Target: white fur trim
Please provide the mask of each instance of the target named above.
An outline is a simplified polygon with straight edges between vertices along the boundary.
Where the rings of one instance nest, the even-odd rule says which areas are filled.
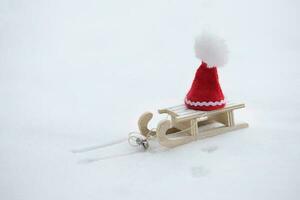
[[[195,45],[194,45],[196,57],[208,64],[208,67],[213,68],[211,67],[219,66],[217,67],[223,66],[227,63],[228,59],[228,48],[225,42],[226,41],[221,38],[219,38],[219,37],[207,32],[203,32],[202,34],[197,37],[196,36]]]
[[[187,99],[185,99],[185,103],[192,106],[218,106],[226,104],[226,101],[224,100],[217,101],[213,102],[211,101],[205,102],[207,101],[200,102],[196,101],[198,102],[194,102]]]

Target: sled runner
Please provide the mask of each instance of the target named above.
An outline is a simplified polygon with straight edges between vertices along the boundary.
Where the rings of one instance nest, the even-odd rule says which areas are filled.
[[[138,124],[140,132],[144,139],[139,139],[136,142],[143,146],[144,148],[148,148],[147,139],[153,137],[157,137],[159,143],[163,146],[170,148],[180,145],[188,143],[195,140],[210,137],[231,131],[239,129],[248,127],[248,123],[243,123],[235,124],[233,112],[236,109],[244,108],[246,106],[244,104],[228,103],[224,108],[216,110],[210,111],[199,111],[186,108],[184,104],[163,109],[159,109],[158,113],[162,114],[166,114],[170,116],[171,120],[161,120],[157,126],[156,131],[148,129],[148,123],[153,118],[153,114],[149,112],[144,113],[139,119]],[[211,124],[216,122],[222,125],[221,126],[210,128],[208,130],[200,131],[199,130],[200,127]]]

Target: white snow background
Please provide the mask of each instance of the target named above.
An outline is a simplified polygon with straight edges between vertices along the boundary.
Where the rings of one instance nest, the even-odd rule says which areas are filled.
[[[62,199],[83,200],[116,199],[196,199],[209,200],[228,199],[259,200],[300,199],[300,129],[298,125],[300,118],[300,63],[299,59],[300,53],[300,2],[295,0],[239,1],[204,0],[192,1],[169,1],[63,0],[0,0],[0,200],[45,200]],[[220,81],[227,99],[246,103],[246,108],[236,111],[236,120],[249,122],[250,128],[195,142],[170,150],[153,153],[147,152],[83,164],[79,160],[136,151],[125,143],[113,147],[79,155],[71,154],[71,149],[88,145],[101,144],[127,137],[128,132],[136,130],[138,116],[147,110],[155,112],[159,108],[180,104],[189,88],[199,63],[194,54],[193,45],[195,36],[204,29],[209,29],[226,39],[230,50],[229,63],[219,70]],[[165,116],[156,116],[151,123],[152,128]]]

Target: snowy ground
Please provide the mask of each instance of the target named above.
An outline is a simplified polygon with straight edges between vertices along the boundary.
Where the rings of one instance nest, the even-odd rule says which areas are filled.
[[[295,0],[267,1],[219,1],[215,0],[189,1],[113,1],[29,0],[0,0],[0,200],[42,200],[64,199],[81,200],[116,199],[211,199],[275,200],[284,199],[295,200],[300,198],[300,132],[298,127],[300,103],[300,82],[299,57],[300,53],[299,2]],[[137,129],[136,120],[142,112],[180,103],[189,88],[199,61],[193,56],[193,37],[206,27],[225,38],[230,48],[230,63],[218,71],[224,92],[228,99],[245,102],[248,108],[237,111],[236,117],[251,124],[249,128],[185,145],[168,151],[148,152],[83,164],[80,160],[135,151],[125,143],[112,148],[79,155],[71,154],[70,149],[87,145],[101,144],[125,137],[129,131]],[[162,117],[157,115],[151,125],[155,125]]]

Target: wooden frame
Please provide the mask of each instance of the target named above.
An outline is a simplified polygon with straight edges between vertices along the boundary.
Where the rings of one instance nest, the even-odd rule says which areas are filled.
[[[153,118],[153,114],[149,112],[144,113],[139,119],[138,124],[141,134],[147,137],[150,135],[157,136],[158,140],[161,145],[169,148],[188,143],[194,140],[210,137],[231,131],[239,129],[248,127],[247,123],[236,124],[234,120],[234,115],[233,110],[243,108],[246,106],[242,103],[238,104],[230,103],[232,104],[227,104],[224,108],[212,111],[199,111],[188,109],[184,104],[163,109],[157,110],[161,114],[167,114],[171,116],[171,120],[162,120],[158,125],[155,131],[149,129],[148,126],[149,121]],[[199,127],[213,122],[217,122],[223,125],[222,126],[199,132]],[[177,135],[175,137],[171,135]]]

